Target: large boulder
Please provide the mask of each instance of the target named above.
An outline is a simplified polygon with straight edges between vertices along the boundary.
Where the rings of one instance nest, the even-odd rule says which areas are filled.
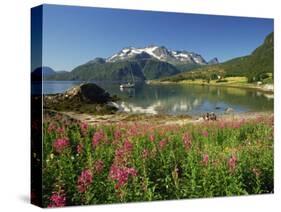
[[[88,103],[106,103],[111,100],[111,98],[108,92],[107,92],[102,88],[93,83],[86,83],[88,84],[83,84],[80,86],[80,90],[79,94],[82,101],[84,101]]]
[[[69,89],[63,93],[50,95],[44,95],[44,108],[51,109],[61,111],[77,111],[87,113],[111,113],[117,110],[117,108],[111,105],[110,106],[110,102],[114,100],[104,89],[93,83],[84,83],[80,85],[76,86]]]
[[[69,89],[63,93],[53,95],[49,95],[45,96],[45,99],[51,100],[56,102],[59,101],[75,100],[80,102],[94,104],[102,104],[106,103],[112,99],[109,94],[109,93],[104,90],[104,89],[93,83],[83,83],[83,84],[76,86],[73,87]]]

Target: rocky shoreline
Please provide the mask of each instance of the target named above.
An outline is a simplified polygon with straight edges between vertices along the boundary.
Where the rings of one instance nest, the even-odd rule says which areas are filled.
[[[70,118],[76,120],[86,123],[90,125],[101,125],[122,124],[120,123],[127,124],[136,124],[134,123],[144,124],[148,123],[160,126],[165,125],[175,125],[196,124],[200,124],[208,122],[225,121],[243,120],[248,120],[255,119],[258,117],[273,116],[273,112],[252,112],[236,113],[232,113],[217,115],[216,120],[205,120],[202,116],[196,115],[198,116],[182,115],[163,115],[141,114],[117,113],[113,114],[95,115],[84,113],[70,112],[62,112],[49,110],[45,110],[44,113],[56,113]]]
[[[82,113],[99,114],[111,114],[115,113],[118,109],[113,102],[119,99],[115,96],[110,96],[110,94],[100,87],[93,83],[84,83],[73,87],[62,93],[46,95],[43,96],[43,103],[44,109],[57,111]]]

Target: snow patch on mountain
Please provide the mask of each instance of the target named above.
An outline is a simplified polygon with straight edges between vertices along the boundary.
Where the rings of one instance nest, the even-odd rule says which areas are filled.
[[[113,62],[132,59],[133,58],[138,55],[145,53],[149,55],[153,58],[162,61],[167,62],[173,64],[181,64],[186,63],[204,65],[208,64],[203,57],[199,54],[193,52],[183,51],[168,50],[168,49],[162,46],[160,47],[158,46],[152,45],[142,48],[128,47],[123,49],[119,52],[106,59],[106,62]]]

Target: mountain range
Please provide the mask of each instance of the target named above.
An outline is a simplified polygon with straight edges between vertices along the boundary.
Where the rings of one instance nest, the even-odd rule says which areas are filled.
[[[193,52],[183,51],[175,51],[169,50],[165,47],[163,46],[159,47],[159,46],[152,45],[144,48],[139,48],[131,47],[122,49],[121,51],[106,59],[106,62],[114,62],[123,60],[140,59],[155,59],[160,61],[167,62],[173,64],[193,64],[204,65],[208,64],[202,56],[198,54]]]
[[[162,81],[179,81],[187,79],[201,78],[205,78],[214,74],[225,76],[246,76],[249,82],[258,81],[270,73],[273,77],[273,56],[274,52],[273,41],[273,31],[265,39],[263,43],[250,54],[245,56],[235,58],[222,63],[216,58],[207,62],[200,54],[183,50],[181,51],[170,50],[163,46],[157,46],[153,45],[142,48],[128,47],[123,49],[107,58],[96,58],[84,64],[78,66],[69,72],[65,71],[56,72],[48,67],[38,68],[32,72],[32,79],[35,80],[43,76],[43,80],[79,80],[88,81],[93,80],[126,81],[131,81],[133,73],[135,81],[141,81],[155,79],[159,79]]]
[[[59,72],[49,75],[43,75],[45,80],[107,80],[126,81],[130,81],[132,78],[131,74],[133,74],[135,80],[140,81],[156,79],[173,75],[180,73],[180,72],[211,64],[219,64],[217,57],[208,62],[199,54],[183,50],[181,51],[170,50],[163,46],[151,45],[143,48],[130,47],[124,48],[115,54],[107,58],[101,58],[99,57],[92,60],[75,68],[70,72]]]

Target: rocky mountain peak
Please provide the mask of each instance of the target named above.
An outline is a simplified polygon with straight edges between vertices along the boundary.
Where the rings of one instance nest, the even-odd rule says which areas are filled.
[[[107,58],[106,62],[114,62],[124,60],[128,60],[138,58],[138,56],[136,55],[143,55],[139,58],[143,58],[142,56],[146,56],[146,58],[153,58],[161,61],[166,62],[173,64],[193,64],[204,65],[208,64],[203,57],[199,54],[192,52],[191,52],[184,50],[181,51],[177,50],[170,50],[163,46],[150,45],[148,46],[143,48],[129,47],[123,48],[122,50],[108,58]],[[150,57],[147,56],[149,55]]]

